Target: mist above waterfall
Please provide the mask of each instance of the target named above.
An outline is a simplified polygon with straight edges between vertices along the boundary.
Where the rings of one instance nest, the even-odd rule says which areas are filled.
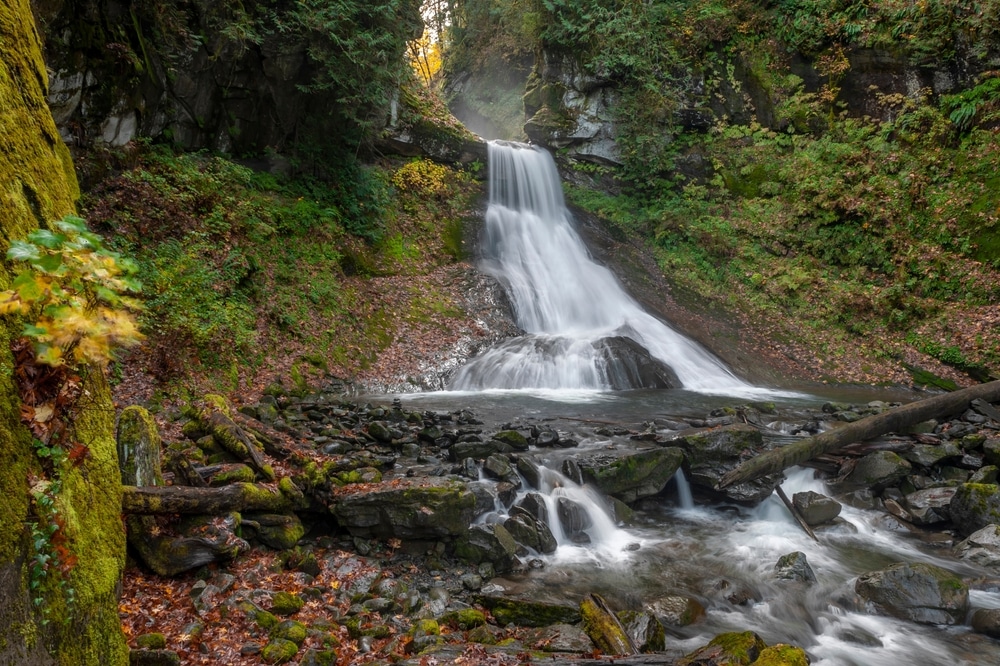
[[[708,352],[645,311],[623,289],[610,270],[594,262],[575,228],[564,202],[560,180],[552,158],[546,151],[528,145],[508,142],[489,143],[489,202],[482,245],[482,269],[502,282],[512,301],[517,322],[526,334],[492,348],[463,367],[453,380],[452,388],[460,390],[507,389],[566,389],[619,390],[637,388],[682,388],[709,393],[746,394],[759,390],[736,377]]]

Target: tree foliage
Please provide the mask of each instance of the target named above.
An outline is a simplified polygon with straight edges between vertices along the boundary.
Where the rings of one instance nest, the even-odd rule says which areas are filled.
[[[89,231],[81,218],[69,216],[54,223],[55,230],[40,229],[30,234],[25,241],[13,241],[7,255],[8,260],[27,262],[28,267],[15,278],[11,289],[0,293],[0,314],[22,314],[35,320],[25,326],[23,334],[33,340],[37,363],[58,366],[70,360],[75,364],[90,362],[103,366],[112,359],[113,348],[137,344],[142,338],[132,313],[141,307],[139,302],[125,294],[139,291],[140,285],[132,276],[136,269],[132,262],[106,249],[100,236]]]

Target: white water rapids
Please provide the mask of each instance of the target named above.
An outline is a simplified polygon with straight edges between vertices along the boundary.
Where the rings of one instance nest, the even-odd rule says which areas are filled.
[[[743,396],[765,391],[740,380],[709,353],[645,311],[623,289],[610,270],[594,262],[572,225],[571,215],[565,206],[558,174],[551,156],[544,150],[518,143],[493,142],[489,144],[490,194],[485,226],[483,269],[500,280],[508,291],[519,325],[527,334],[496,346],[462,367],[451,384],[455,390],[514,389],[545,389],[600,390],[641,387],[623,385],[622,370],[608,356],[601,343],[610,338],[627,338],[639,344],[651,357],[670,367],[685,390]]]

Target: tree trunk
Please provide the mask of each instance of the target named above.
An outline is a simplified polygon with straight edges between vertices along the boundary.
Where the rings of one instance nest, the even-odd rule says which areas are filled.
[[[238,483],[216,488],[201,488],[182,486],[148,487],[124,486],[122,509],[125,514],[195,514],[218,515],[232,511],[261,510],[272,512],[290,511],[294,508],[291,501],[278,488],[250,483]]]
[[[967,409],[971,401],[979,399],[992,403],[1000,401],[1000,381],[994,381],[897,407],[806,439],[761,454],[743,463],[722,477],[717,487],[719,489],[765,476],[804,462],[816,456],[836,450],[853,443],[870,439],[892,432],[897,432],[923,421],[953,415]]]

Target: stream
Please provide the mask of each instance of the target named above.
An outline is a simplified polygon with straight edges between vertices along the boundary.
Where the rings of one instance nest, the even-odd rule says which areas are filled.
[[[973,583],[972,608],[1000,608],[1000,583],[989,584],[992,573],[951,557],[950,539],[893,528],[881,512],[844,507],[838,522],[818,530],[819,543],[810,540],[775,496],[752,508],[716,503],[693,494],[679,471],[663,493],[637,502],[636,518],[628,527],[616,524],[602,495],[557,473],[564,459],[603,448],[630,447],[628,438],[595,436],[598,424],[648,430],[656,419],[704,418],[713,409],[764,400],[774,403],[779,415],[767,428],[778,438],[801,411],[818,408],[825,402],[911,401],[919,396],[902,390],[827,387],[775,388],[752,386],[732,373],[710,353],[646,312],[623,290],[609,270],[593,261],[574,229],[552,159],[545,151],[516,143],[490,143],[490,200],[482,248],[481,269],[498,278],[508,291],[523,335],[504,342],[474,359],[457,373],[449,391],[397,396],[412,406],[433,410],[472,409],[480,418],[522,429],[537,423],[574,435],[578,448],[534,450],[528,453],[547,469],[540,490],[550,503],[569,496],[589,514],[588,543],[573,543],[553,520],[549,522],[559,547],[550,555],[533,555],[537,567],[490,581],[508,594],[544,601],[575,603],[590,591],[602,595],[615,609],[636,609],[669,595],[689,596],[704,605],[706,616],[685,627],[668,629],[668,650],[679,655],[695,650],[720,632],[755,630],[768,644],[789,643],[804,648],[818,666],[1000,664],[1000,642],[972,632],[969,626],[921,625],[869,613],[853,591],[856,576],[901,561],[935,563]],[[805,553],[817,579],[815,583],[777,579],[773,570],[779,557],[797,551]],[[810,469],[788,470],[782,487],[788,495],[807,490],[832,495]],[[480,520],[501,520],[506,509],[501,506]]]

